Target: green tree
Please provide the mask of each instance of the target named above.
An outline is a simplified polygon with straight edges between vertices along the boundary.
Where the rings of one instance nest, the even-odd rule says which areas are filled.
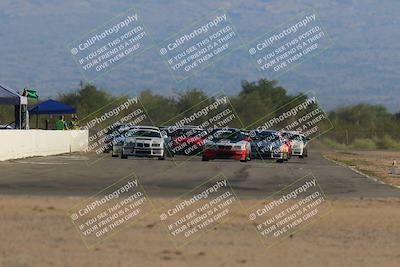
[[[178,114],[178,106],[175,99],[171,97],[166,97],[159,95],[155,94],[149,90],[144,90],[146,91],[142,91],[139,97],[140,100],[147,112],[149,116],[152,120],[155,125],[160,125],[167,121]]]
[[[292,100],[299,96],[291,96],[287,95],[287,92],[283,87],[279,86],[277,81],[272,81],[264,79],[260,79],[259,81],[255,82],[242,81],[242,90],[237,96],[232,98],[233,105],[242,120],[244,125],[248,125],[253,123],[272,113]]]
[[[73,92],[65,94],[61,94],[58,98],[59,101],[70,105],[76,108],[79,117],[84,117],[97,110],[103,107],[116,99],[117,98],[110,95],[105,91],[97,89],[96,85],[89,84],[85,84],[81,82],[80,84],[80,88],[77,92]]]

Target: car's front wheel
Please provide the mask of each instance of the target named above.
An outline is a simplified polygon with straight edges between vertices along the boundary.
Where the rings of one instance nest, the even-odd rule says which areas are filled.
[[[121,159],[128,159],[128,156],[122,153],[121,154]]]
[[[164,151],[162,156],[157,159],[159,160],[165,160],[166,156],[166,152]]]

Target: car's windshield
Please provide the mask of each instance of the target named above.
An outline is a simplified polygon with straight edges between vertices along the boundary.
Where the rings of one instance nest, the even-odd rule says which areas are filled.
[[[136,131],[134,130],[126,130],[122,132],[121,135],[121,136],[130,137],[135,136]]]
[[[199,129],[176,129],[175,131],[170,134],[173,137],[193,137],[202,135],[202,131]]]
[[[173,137],[178,137],[183,135],[184,133],[182,129],[175,129],[175,130],[171,132],[171,130],[169,131],[169,135]]]
[[[161,134],[159,132],[147,130],[137,130],[132,132],[132,136],[139,137],[152,137],[161,138]],[[131,134],[130,131],[129,134]]]
[[[297,134],[288,133],[284,133],[283,136],[288,139],[291,140],[304,141],[304,139],[301,135]]]
[[[256,132],[255,137],[252,139],[257,140],[261,140],[265,141],[270,142],[278,141],[279,139],[279,135],[275,132],[266,131],[262,131],[260,132]]]
[[[231,141],[236,142],[244,140],[245,136],[239,131],[231,130],[216,130],[209,135],[209,139],[214,142],[217,142],[221,140],[227,140]]]

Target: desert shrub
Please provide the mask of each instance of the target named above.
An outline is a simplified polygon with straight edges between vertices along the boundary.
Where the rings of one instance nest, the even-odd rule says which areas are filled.
[[[384,135],[382,138],[377,140],[376,142],[379,148],[383,149],[387,149],[400,150],[400,142],[398,141],[397,141],[390,136],[388,135]]]
[[[367,149],[372,150],[377,148],[377,145],[373,139],[365,138],[357,138],[359,139],[355,139],[352,144],[352,147],[358,149]]]
[[[321,147],[329,148],[334,149],[346,149],[347,147],[347,146],[334,140],[330,138],[326,138],[322,139],[320,143],[321,143]]]

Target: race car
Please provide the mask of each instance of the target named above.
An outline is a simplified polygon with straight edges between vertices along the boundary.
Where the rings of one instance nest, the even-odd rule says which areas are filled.
[[[169,150],[173,155],[178,154],[189,155],[193,155],[197,154],[203,150],[204,146],[204,140],[207,136],[207,132],[203,130],[203,129],[199,127],[189,126],[182,127],[176,128],[171,128],[167,130],[168,137],[168,141],[167,143]]]
[[[163,137],[160,131],[157,127],[147,126],[138,126],[129,130],[129,136],[125,136],[125,140],[123,142],[121,154],[121,159],[126,159],[130,156],[147,157],[156,157],[160,160],[164,160],[166,155],[165,152],[165,142]]]
[[[136,131],[140,128],[141,129],[149,129],[158,130],[158,128],[157,127],[149,126],[134,126],[124,125],[120,127],[119,126],[119,130],[114,132],[113,134],[113,138],[110,143],[112,155],[112,157],[118,157],[121,155],[122,149],[123,144],[126,138],[126,137],[130,137],[134,136]]]
[[[282,136],[288,140],[289,140],[291,148],[291,155],[294,156],[298,156],[299,158],[303,158],[308,156],[308,152],[307,145],[309,139],[305,137],[302,133],[293,131],[282,131]]]
[[[111,147],[112,157],[118,157],[121,155],[122,149],[123,144],[126,138],[126,137],[130,137],[134,135],[135,134],[135,130],[129,130],[124,129],[118,136],[115,136],[111,143]]]
[[[281,163],[290,159],[290,146],[284,138],[283,138],[279,132],[272,130],[251,130],[250,134],[251,138],[252,153],[253,157],[257,158],[266,159],[276,159],[277,162]]]
[[[232,128],[217,128],[209,133],[206,140],[205,139],[204,148],[202,154],[202,160],[205,161],[212,159],[220,158],[225,159],[235,159],[244,162],[251,160],[251,149],[250,138],[244,133],[238,129]]]
[[[110,153],[108,152],[112,151],[113,141],[116,137],[120,136],[123,131],[127,131],[124,129],[124,125],[118,124],[119,125],[114,125],[108,128],[105,134],[104,143],[105,144],[104,147],[105,147],[103,151],[105,153]]]

